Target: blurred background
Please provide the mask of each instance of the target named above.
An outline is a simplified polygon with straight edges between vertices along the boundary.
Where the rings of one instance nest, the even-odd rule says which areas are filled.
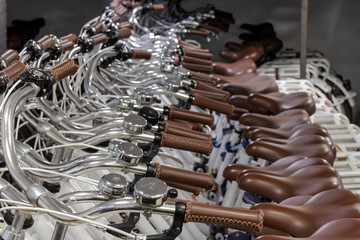
[[[309,0],[308,39],[308,49],[318,50],[324,53],[325,57],[329,59],[332,67],[346,79],[350,79],[354,90],[360,95],[360,53],[360,18],[359,14],[360,0]],[[220,60],[216,53],[223,48],[225,41],[241,41],[237,38],[241,31],[239,27],[241,23],[253,23],[270,22],[274,25],[277,35],[283,42],[285,48],[300,49],[300,10],[301,0],[223,0],[219,1],[211,0],[183,0],[183,7],[188,10],[204,6],[208,3],[215,5],[217,9],[230,12],[234,15],[236,22],[227,33],[223,33],[221,39],[212,41],[211,46],[216,60]],[[71,32],[78,33],[83,25],[92,18],[100,14],[104,7],[110,4],[110,0],[89,0],[85,1],[65,0],[49,0],[45,1],[35,0],[31,1],[21,0],[7,0],[7,26],[11,26],[12,21],[16,19],[29,20],[41,17],[45,20],[45,25],[40,28],[40,32],[35,39],[39,39],[43,35],[52,33],[59,36],[65,35]],[[355,122],[360,125],[360,96],[357,96],[357,105],[353,112]],[[0,13],[4,17],[4,12]]]

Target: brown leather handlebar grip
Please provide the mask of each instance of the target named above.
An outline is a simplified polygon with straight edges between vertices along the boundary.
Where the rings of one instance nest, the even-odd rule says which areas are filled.
[[[120,29],[117,31],[120,35],[120,39],[122,39],[129,38],[131,35],[132,34],[130,29],[128,28],[123,28],[121,29]]]
[[[196,112],[191,111],[170,106],[169,109],[168,119],[171,120],[177,119],[178,120],[183,120],[198,123],[205,124],[209,126],[213,126],[214,122],[214,116],[210,114],[207,114]]]
[[[214,68],[210,65],[204,65],[196,64],[192,63],[182,62],[182,67],[187,68],[187,69],[195,71],[204,73],[208,73],[208,74],[212,73],[213,69]]]
[[[128,9],[122,5],[120,5],[114,9],[114,12],[121,17],[122,16],[128,12]]]
[[[60,45],[62,52],[63,53],[67,51],[72,50],[74,47],[74,42],[70,39],[66,39],[68,40],[64,40],[60,42]]]
[[[136,59],[144,59],[148,60],[151,59],[152,54],[149,52],[145,50],[135,49],[132,50],[132,54],[131,58]]]
[[[231,95],[227,92],[225,93],[213,92],[202,90],[190,88],[189,90],[191,94],[199,94],[199,95],[213,99],[217,101],[223,102],[227,102],[230,96]]]
[[[98,33],[103,29],[103,25],[101,21],[97,21],[93,23],[92,22],[91,27],[92,27],[94,28],[96,33]]]
[[[95,46],[100,44],[104,44],[107,43],[108,39],[107,35],[103,33],[98,33],[100,34],[97,34],[89,38],[93,41],[93,45]]]
[[[169,120],[167,120],[159,122],[159,124],[161,123],[165,125],[168,125],[168,127],[173,127],[187,130],[191,130],[192,128],[190,124],[178,122],[173,121]]]
[[[181,47],[186,47],[200,49],[200,47],[194,44],[181,40],[180,39],[179,43]]]
[[[163,132],[161,132],[161,136],[160,147],[164,147],[175,148],[181,150],[185,150],[203,154],[209,156],[211,152],[213,147],[211,142],[209,141],[203,141],[195,139],[179,136],[174,135]]]
[[[127,22],[122,22],[118,25],[119,29],[125,28],[132,29],[133,29],[133,25],[134,27],[133,23],[126,21]]]
[[[198,94],[194,94],[193,106],[194,105],[195,105],[199,107],[208,109],[221,113],[225,114],[229,117],[231,117],[233,113],[234,109],[234,106],[226,103],[221,102],[202,96]]]
[[[70,40],[76,44],[78,43],[79,39],[78,35],[74,34],[75,33],[71,33],[69,34],[64,36],[60,38],[60,41]]]
[[[198,58],[191,57],[187,56],[183,56],[183,62],[192,63],[196,64],[205,65],[209,66],[212,65],[212,61],[210,60],[206,60]]]
[[[191,129],[186,129],[182,128],[174,127],[169,124],[165,122],[164,125],[164,132],[167,133],[180,136],[187,137],[204,141],[211,141],[212,139],[211,135],[207,134],[203,132],[195,131]]]
[[[214,205],[210,205],[205,203],[198,202],[186,201],[186,213],[184,218],[184,222],[197,222],[209,224],[215,224],[247,232],[260,232],[263,227],[263,218],[264,214],[262,210],[252,210],[226,207]]]
[[[195,79],[196,83],[195,89],[207,91],[218,92],[220,93],[227,92],[227,91],[222,90],[216,87],[212,86],[208,84],[204,80],[200,79],[200,83],[197,79],[196,81]],[[215,80],[209,76],[209,79],[213,80],[214,83],[215,81]]]
[[[204,124],[188,121],[182,121],[185,122],[191,126],[192,130],[197,131],[201,131],[204,126],[202,125]],[[183,120],[179,120],[177,121],[181,121]]]
[[[186,48],[191,52],[205,53],[210,54],[212,53],[210,52],[209,49],[196,48],[186,47],[184,48]]]
[[[142,5],[141,4],[140,2],[136,2],[126,1],[122,3],[124,4],[124,5],[128,7],[133,7],[134,8]]]
[[[73,59],[66,59],[66,60],[58,64],[52,68],[48,70],[48,71],[52,73],[54,77],[54,84],[58,82],[60,80],[66,77],[74,74],[77,72],[78,66]]]
[[[116,15],[112,17],[111,20],[112,22],[117,23],[121,21],[122,17],[118,15]]]
[[[209,190],[213,189],[215,181],[214,177],[210,174],[198,172],[191,171],[183,169],[176,168],[159,164],[160,163],[155,163],[154,165],[156,170],[155,175],[155,177],[164,181],[168,181],[176,183],[188,185],[201,188],[204,189]]]
[[[231,95],[228,91],[225,91],[221,89],[214,87],[200,81],[196,81],[196,84],[195,89],[198,90],[214,93],[221,94],[225,96],[226,98],[226,102],[228,101]]]
[[[5,75],[7,77],[8,83],[10,83],[18,78],[23,72],[27,70],[26,66],[21,62],[17,60],[9,64],[11,65],[7,67],[1,71],[0,72],[1,73]]]
[[[6,50],[1,56],[1,58],[5,61],[6,65],[6,66],[10,66],[11,63],[15,61],[19,60],[19,54],[16,50],[10,49]]]
[[[54,38],[53,37],[49,35],[45,35],[45,36],[41,38],[41,39],[37,41],[40,45],[43,51],[44,51],[54,46],[55,42]]]
[[[216,79],[207,74],[204,74],[196,72],[190,70],[191,75],[190,79],[197,81],[201,81],[203,83],[207,85],[215,86],[216,84]]]
[[[152,6],[154,10],[158,11],[159,10],[164,10],[165,7],[164,4],[153,4]]]
[[[209,33],[205,31],[190,29],[188,30],[188,34],[193,35],[201,36],[205,37],[209,36]]]
[[[209,25],[204,23],[200,23],[199,25],[200,27],[211,31],[215,33],[220,33],[221,29],[217,27]]]
[[[191,129],[195,131],[201,131],[204,126],[202,125],[204,124],[192,122],[190,121],[180,120],[174,119],[173,121],[180,123],[185,124],[189,126],[190,126]]]
[[[206,60],[208,60],[212,61],[213,56],[212,54],[207,52],[195,51],[191,49],[187,48],[183,48],[184,52],[185,57],[186,56],[198,58]]]
[[[235,107],[234,110],[234,111],[231,117],[229,117],[230,119],[238,121],[242,115],[242,114],[247,113],[248,113],[248,110],[243,108],[239,108]]]
[[[202,192],[202,188],[200,188],[184,184],[174,183],[175,182],[166,181],[166,184],[171,187],[182,190],[188,192],[192,193],[196,196],[197,196]]]

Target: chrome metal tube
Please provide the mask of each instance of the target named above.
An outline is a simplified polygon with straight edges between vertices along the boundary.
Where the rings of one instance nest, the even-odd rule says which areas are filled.
[[[26,191],[28,187],[32,182],[25,174],[19,166],[17,159],[17,155],[15,151],[15,142],[13,130],[14,130],[15,115],[15,111],[17,106],[22,106],[22,102],[28,99],[35,97],[39,90],[37,86],[33,85],[27,85],[12,94],[6,102],[4,106],[2,117],[1,125],[2,147],[4,151],[4,158],[7,166],[11,175],[21,188]]]
[[[34,65],[35,65],[34,67],[40,68],[41,66],[42,61],[48,58],[49,56],[50,58],[50,53],[49,51],[45,51],[36,62]]]
[[[19,191],[12,185],[4,179],[2,178],[0,178],[0,194],[1,198],[5,199],[14,200],[19,202],[23,202],[27,204],[29,204],[29,202],[23,194]]]
[[[27,216],[27,214],[25,212],[16,210],[18,211],[15,211],[13,222],[12,222],[10,230],[12,234],[16,235],[15,236],[19,234],[22,231],[25,220]],[[4,240],[9,240],[13,238],[7,238]],[[13,239],[15,240],[15,238]]]
[[[80,202],[93,203],[97,203],[106,201],[110,199],[110,196],[101,194],[100,195],[99,191],[79,191],[77,192],[72,192],[64,194],[58,197],[59,200],[68,205],[73,204],[82,203]]]
[[[150,209],[153,212],[159,214],[170,215],[175,213],[175,205],[166,203],[162,206],[153,208],[140,205],[133,199],[114,199],[97,205],[85,211],[75,214],[90,219],[96,219],[100,217],[104,216],[110,213],[112,214],[122,212],[142,212],[146,209]]]
[[[102,52],[97,55],[89,64],[90,66],[85,77],[84,84],[85,91],[89,97],[95,93],[95,91],[96,90],[92,89],[92,82],[94,77],[94,73],[95,69],[97,66],[98,61],[102,58],[106,56],[107,57],[114,56],[117,54],[115,50],[113,48],[109,48],[111,49],[102,50]]]
[[[66,232],[67,234],[68,225],[63,223],[57,222],[56,223],[55,227],[51,240],[64,240],[65,238]]]

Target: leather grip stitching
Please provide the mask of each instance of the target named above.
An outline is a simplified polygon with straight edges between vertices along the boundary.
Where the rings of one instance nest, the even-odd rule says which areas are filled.
[[[185,224],[187,222],[200,222],[204,223],[224,225],[230,227],[234,227],[235,229],[239,227],[250,229],[256,231],[254,232],[259,232],[262,230],[263,226],[263,220],[264,212],[261,210],[258,211],[258,223],[253,222],[249,221],[246,221],[224,217],[205,216],[199,215],[194,215],[191,213],[192,207],[192,202],[190,201],[186,201],[186,210],[184,220]]]
[[[156,178],[160,179],[161,171],[161,165],[160,164],[156,162],[155,164],[154,162],[155,170],[156,168],[155,173],[155,178]]]
[[[205,154],[209,155],[210,154],[212,150],[212,146],[211,144],[207,144],[198,140],[191,139],[189,138],[166,134],[166,133],[163,132],[161,133],[162,137],[160,142],[160,146],[164,146],[163,145],[166,141],[170,142],[174,142],[183,143],[190,145],[193,145],[200,148],[207,150]]]

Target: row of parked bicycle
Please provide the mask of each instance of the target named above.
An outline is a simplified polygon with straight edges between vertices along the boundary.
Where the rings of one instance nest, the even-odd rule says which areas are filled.
[[[227,49],[219,53],[225,62],[214,62],[212,50],[201,48],[202,41],[222,41],[231,24],[235,23],[233,16],[210,5],[188,12],[181,7],[181,0],[172,0],[165,3],[114,1],[98,16],[86,23],[79,33],[63,36],[47,35],[37,40],[29,40],[19,52],[9,49],[0,56],[1,167],[0,196],[2,219],[0,226],[2,239],[79,239],[190,239],[269,240],[302,239],[313,240],[358,239],[360,222],[358,168],[359,128],[351,123],[351,108],[355,104],[350,82],[333,71],[328,60],[316,52],[308,52],[307,79],[299,79],[299,60],[294,50],[282,50],[283,44],[270,23],[242,24],[239,42],[224,43]]]

